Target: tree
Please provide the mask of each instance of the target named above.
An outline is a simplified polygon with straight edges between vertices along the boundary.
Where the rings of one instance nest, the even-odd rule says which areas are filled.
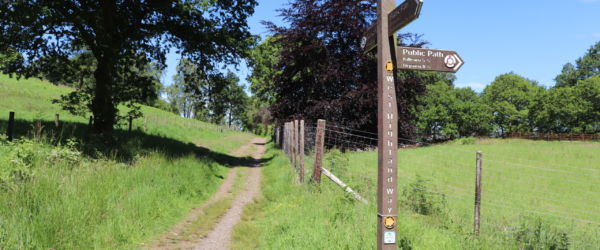
[[[530,109],[530,119],[534,121],[535,129],[541,132],[570,133],[597,133],[600,129],[600,76],[594,76],[587,79],[579,81],[576,85],[554,88],[538,93],[532,103]]]
[[[587,79],[580,81],[577,87],[581,90],[579,91],[581,98],[587,102],[586,105],[587,109],[585,113],[584,119],[586,123],[586,127],[585,132],[596,133],[600,132],[600,75],[596,75]]]
[[[576,66],[568,62],[563,68],[562,72],[555,79],[556,83],[556,87],[563,87],[572,86],[576,85],[579,81],[584,80],[596,75],[600,75],[600,42],[598,42],[590,48],[584,56],[576,60]]]
[[[165,89],[166,91],[167,101],[172,105],[174,110],[177,110],[177,114],[181,115],[186,118],[193,118],[195,103],[196,101],[193,95],[190,91],[188,87],[191,83],[189,84],[186,83],[186,75],[189,75],[195,73],[197,69],[195,65],[185,58],[182,58],[179,63],[177,67],[177,74],[173,78],[173,84],[169,86]]]
[[[249,105],[249,99],[245,91],[243,86],[239,85],[239,78],[229,71],[227,79],[231,79],[225,89],[224,94],[225,99],[224,102],[227,108],[227,112],[228,116],[227,121],[229,128],[234,124],[241,125],[245,124],[244,119],[246,118],[245,114],[247,105]]]
[[[459,102],[458,102],[454,118],[457,124],[458,130],[458,134],[462,136],[484,135],[483,136],[489,135],[492,131],[492,116],[490,108],[483,102],[483,98],[470,88],[456,88],[454,91]]]
[[[274,81],[281,72],[276,67],[279,62],[279,55],[281,50],[281,46],[277,41],[277,37],[268,37],[267,39],[257,46],[253,48],[247,61],[249,66],[253,70],[247,79],[250,83],[250,90],[255,98],[260,101],[261,104],[270,105],[275,102],[275,85]]]
[[[271,107],[273,117],[280,122],[293,118],[302,118],[310,122],[325,118],[338,124],[352,128],[370,131],[377,131],[377,100],[376,63],[374,55],[364,55],[360,43],[362,35],[375,17],[376,1],[352,0],[296,0],[291,2],[287,8],[279,12],[288,26],[278,26],[269,22],[265,23],[281,48],[275,70],[280,73],[275,75],[273,81],[274,85],[275,101]],[[396,83],[398,96],[399,130],[404,136],[412,136],[413,128],[410,122],[412,118],[408,107],[409,99],[424,91],[424,85],[420,79],[409,73]]]
[[[578,132],[584,132],[586,126],[583,117],[588,110],[586,101],[581,98],[580,89],[573,86],[556,88],[539,92],[533,100],[530,107],[530,118],[533,122],[535,130],[542,132],[553,132],[557,133]]]
[[[528,113],[530,104],[536,94],[543,89],[535,82],[522,77],[513,73],[507,73],[499,76],[489,85],[485,88],[482,95],[485,103],[491,108],[492,116],[492,122],[501,133],[520,131],[529,131],[532,126]]]
[[[414,112],[416,114],[416,124],[420,132],[434,140],[439,140],[452,139],[460,136],[485,135],[491,131],[491,116],[488,107],[482,103],[481,99],[471,88],[454,88],[451,82],[445,81],[437,81],[436,83],[427,85],[427,91],[425,95],[419,97]]]
[[[218,63],[236,63],[239,57],[244,57],[248,48],[254,41],[248,30],[246,19],[251,15],[256,4],[255,0],[174,1],[142,0],[119,1],[63,0],[21,0],[19,1],[0,1],[0,52],[12,48],[24,55],[22,60],[11,67],[2,67],[3,72],[28,77],[37,76],[47,64],[36,65],[35,62],[42,58],[54,58],[64,63],[69,63],[69,57],[83,50],[89,50],[93,55],[97,66],[94,72],[94,86],[89,107],[94,115],[94,132],[101,133],[112,131],[118,112],[117,105],[121,103],[133,103],[141,97],[138,93],[146,93],[155,89],[151,78],[137,73],[146,65],[152,62],[164,67],[166,51],[174,47],[199,65],[203,72],[210,70]]]

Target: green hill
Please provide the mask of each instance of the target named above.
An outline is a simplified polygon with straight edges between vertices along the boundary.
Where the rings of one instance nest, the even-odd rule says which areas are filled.
[[[87,134],[88,118],[73,116],[51,103],[52,99],[70,91],[67,87],[56,86],[36,79],[18,80],[0,74],[0,133],[5,134],[9,111],[16,112],[15,136],[17,140],[10,142],[0,136],[0,249],[26,249],[138,248],[138,243],[146,241],[167,230],[182,218],[189,210],[205,201],[216,189],[236,159],[226,154],[253,138],[250,134],[233,131],[218,126],[184,118],[147,106],[141,107],[145,116],[133,122],[133,132],[127,132],[125,124],[115,131],[114,141],[108,142]],[[54,121],[55,114],[60,114],[60,126],[55,128]],[[41,129],[35,126],[36,121],[42,121]]]

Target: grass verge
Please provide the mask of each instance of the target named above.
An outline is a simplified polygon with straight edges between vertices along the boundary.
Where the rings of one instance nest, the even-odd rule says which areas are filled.
[[[72,116],[50,101],[72,90],[35,79],[16,80],[0,74],[0,135],[6,131],[9,111],[16,111],[15,132],[16,142],[8,142],[0,136],[0,249],[76,249],[99,248],[136,249],[140,244],[167,231],[184,218],[188,211],[207,200],[215,191],[228,171],[228,167],[239,159],[226,154],[249,141],[252,135],[228,130],[198,121],[187,119],[147,106],[142,107],[145,117],[134,121],[134,131],[126,132],[122,123],[118,126],[110,142],[87,134],[87,118]],[[55,127],[53,123],[55,113],[60,115],[60,127]],[[43,129],[35,131],[33,124],[40,120]]]
[[[399,192],[398,246],[404,249],[598,249],[599,226],[584,221],[598,221],[598,206],[592,204],[599,202],[597,190],[592,191],[599,179],[592,161],[600,160],[596,143],[564,142],[537,142],[517,140],[486,140],[468,145],[449,144],[399,151]],[[355,201],[327,179],[323,179],[320,187],[308,184],[295,184],[296,174],[281,151],[270,147],[265,157],[274,157],[263,170],[262,197],[246,208],[242,222],[236,227],[234,249],[373,249],[376,235],[376,152],[344,153],[329,151],[324,160],[324,165],[371,202],[367,206]],[[475,153],[478,149],[484,152],[484,177],[482,207],[482,231],[479,237],[472,236]],[[496,207],[492,204],[503,204],[508,208]],[[570,183],[570,179],[577,179],[579,183]],[[543,213],[531,213],[532,209]]]

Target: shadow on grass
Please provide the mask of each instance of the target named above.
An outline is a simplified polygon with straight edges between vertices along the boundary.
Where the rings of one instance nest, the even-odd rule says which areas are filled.
[[[88,125],[82,123],[68,122],[62,122],[59,127],[55,127],[54,122],[43,121],[41,124],[41,133],[38,133],[39,129],[29,120],[15,120],[13,135],[15,139],[22,138],[33,138],[37,137],[50,144],[57,145],[67,143],[68,139],[73,138],[80,142],[78,148],[89,157],[95,158],[106,157],[125,163],[129,163],[133,161],[137,155],[142,155],[152,152],[159,152],[165,155],[172,160],[194,154],[198,159],[208,158],[224,166],[229,167],[243,166],[246,167],[254,167],[270,161],[272,159],[264,159],[256,160],[251,157],[236,157],[226,154],[213,151],[208,148],[195,145],[191,143],[187,143],[161,135],[150,135],[138,130],[129,131],[120,129],[116,129],[110,136],[102,136],[89,134]],[[0,133],[5,134],[7,130],[8,124],[8,120],[0,120]]]

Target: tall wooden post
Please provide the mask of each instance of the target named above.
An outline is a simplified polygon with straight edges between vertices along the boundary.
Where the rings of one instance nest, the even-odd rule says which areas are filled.
[[[323,120],[319,119],[317,125],[315,143],[315,155],[312,178],[316,183],[320,183],[321,178],[323,153],[324,151],[325,126],[325,120]]]
[[[480,231],[480,215],[481,197],[482,171],[483,159],[482,152],[478,151],[476,154],[476,172],[475,191],[474,214],[474,235],[478,236]]]
[[[395,0],[379,0],[377,8],[378,21],[377,24],[377,56],[378,94],[378,194],[377,198],[378,204],[378,249],[397,249],[396,237],[397,227],[397,148],[398,129],[397,124],[398,119],[395,86],[395,76],[394,65],[397,65],[392,60],[391,48],[395,48],[394,38],[390,36],[388,26],[388,15],[395,7]]]
[[[15,112],[9,112],[9,117],[8,124],[7,133],[6,133],[8,141],[12,141],[14,137],[14,126]]]
[[[299,179],[301,183],[304,182],[304,131],[304,120],[300,120],[299,129],[299,175]]]
[[[60,116],[59,114],[55,114],[55,119],[54,124],[56,128],[58,128],[60,124]]]

